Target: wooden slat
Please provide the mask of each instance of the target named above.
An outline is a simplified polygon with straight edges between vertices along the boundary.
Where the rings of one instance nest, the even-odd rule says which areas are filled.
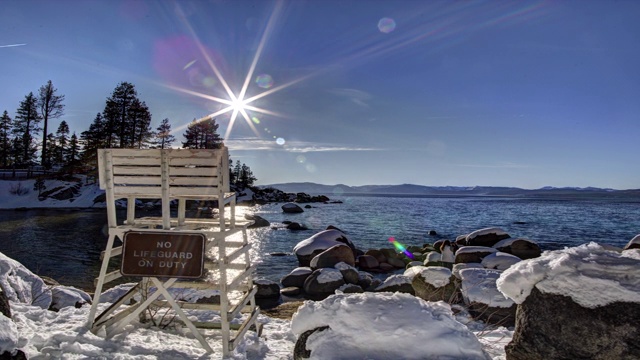
[[[142,156],[134,157],[126,157],[112,156],[113,166],[155,166],[160,163],[160,158],[159,153],[157,157]]]
[[[223,194],[221,188],[213,187],[204,187],[200,188],[196,187],[170,187],[169,191],[169,195],[171,198],[185,196],[189,196],[193,197],[197,199],[199,198],[203,199],[208,198],[215,199],[219,197]]]
[[[221,188],[221,179],[217,177],[209,177],[191,176],[187,176],[177,177],[171,176],[169,179],[169,186],[191,186],[200,188],[202,187],[206,187]]]
[[[159,198],[161,195],[161,188],[158,186],[115,186],[114,189],[114,195],[117,197],[126,197],[131,196],[137,198]]]
[[[122,246],[117,246],[119,247],[113,247],[111,253],[111,257],[117,256],[122,254]],[[103,260],[105,255],[106,251],[102,251],[100,255],[100,260]]]
[[[229,313],[229,314],[228,318],[232,319],[234,318],[247,307],[250,300],[254,298],[254,297],[257,292],[257,288],[255,285],[249,292],[245,293],[244,297],[235,306],[234,305]]]
[[[114,166],[113,171],[114,175],[152,175],[161,176],[161,170],[160,166],[127,166],[122,165],[118,166]]]
[[[119,270],[115,270],[117,271],[108,272],[110,273],[105,274],[104,279],[104,283],[108,283],[121,277],[123,277],[122,276]],[[99,279],[97,277],[94,281],[94,286],[98,284],[97,283]]]
[[[171,176],[218,176],[218,167],[182,167],[170,167],[169,171]]]
[[[184,157],[195,158],[193,157],[200,158],[216,158],[221,150],[219,149],[169,149],[168,152],[170,157]]]
[[[113,179],[115,186],[119,186],[126,185],[126,186],[133,185],[160,185],[161,181],[161,176],[150,176],[146,175],[136,176],[120,176],[116,175]]]
[[[171,167],[182,166],[186,167],[191,166],[197,167],[200,166],[205,166],[214,167],[220,165],[220,159],[215,157],[209,158],[191,158],[173,157],[169,157],[169,164]]]

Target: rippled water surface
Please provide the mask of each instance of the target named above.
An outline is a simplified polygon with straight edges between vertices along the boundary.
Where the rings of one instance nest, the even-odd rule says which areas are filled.
[[[332,198],[343,203],[313,204],[301,214],[283,214],[280,204],[270,204],[243,209],[245,212],[259,215],[271,222],[271,227],[256,229],[248,232],[253,246],[252,257],[258,265],[258,276],[276,280],[297,266],[297,260],[291,253],[294,245],[331,225],[340,227],[359,249],[389,247],[388,238],[392,237],[406,245],[420,245],[442,238],[453,238],[480,228],[498,226],[514,237],[524,237],[537,241],[545,251],[594,241],[622,247],[634,236],[640,233],[640,203],[632,202],[542,200],[499,198],[431,198],[342,196]],[[97,210],[64,211],[48,209],[46,210],[0,211],[0,252],[19,261],[38,274],[52,277],[62,283],[91,290],[99,269],[99,255],[106,243],[106,212]],[[287,220],[304,224],[311,230],[301,231],[286,230],[282,222]],[[439,236],[428,236],[429,230],[435,230]],[[285,253],[285,256],[272,256],[273,253]]]

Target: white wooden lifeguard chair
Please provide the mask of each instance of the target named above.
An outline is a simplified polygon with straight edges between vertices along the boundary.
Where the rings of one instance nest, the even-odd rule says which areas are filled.
[[[251,280],[254,268],[251,264],[246,229],[250,222],[235,217],[236,194],[229,191],[228,149],[223,147],[218,149],[98,149],[100,188],[105,190],[109,231],[106,248],[102,255],[102,263],[89,316],[88,323],[92,331],[104,333],[108,336],[121,332],[125,326],[141,316],[150,307],[171,308],[207,352],[214,352],[199,329],[219,329],[221,333],[223,356],[227,356],[250,327],[260,333],[262,325],[256,322],[259,312],[255,302],[256,287]],[[140,281],[123,296],[96,316],[104,285],[124,275],[140,276]],[[170,291],[188,289],[219,290],[220,304],[200,304],[181,301]],[[218,218],[195,218],[187,216],[187,200],[217,201]],[[136,217],[136,199],[155,199],[161,201],[161,217]],[[197,322],[189,319],[183,309],[219,311],[220,321]],[[126,220],[120,225],[117,220],[116,201],[120,199],[127,199]],[[121,269],[110,269],[110,259],[122,255]],[[242,241],[230,241],[229,236],[242,232]],[[142,300],[130,306],[124,305],[138,294]],[[166,256],[172,256],[173,267],[168,268]],[[171,205],[176,202],[177,210],[172,212]],[[240,322],[230,322],[239,316]],[[201,279],[206,270],[206,279]]]

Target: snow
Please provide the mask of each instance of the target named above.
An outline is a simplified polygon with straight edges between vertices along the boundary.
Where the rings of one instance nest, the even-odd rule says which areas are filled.
[[[506,297],[496,288],[496,281],[500,276],[502,272],[497,270],[473,268],[464,269],[459,272],[462,282],[461,290],[465,304],[478,303],[485,304],[491,307],[510,308],[515,302]]]
[[[629,251],[621,252],[608,250],[595,242],[591,242],[580,246],[553,251],[545,251],[540,257],[519,262],[506,270],[497,282],[498,289],[518,304],[522,303],[530,293],[534,286],[543,293],[569,296],[578,304],[587,308],[593,308],[617,302],[629,302],[640,303],[640,256],[626,255]]]
[[[428,283],[437,288],[448,285],[452,274],[448,268],[435,266],[431,266],[423,269],[420,273],[421,277]]]
[[[79,189],[80,193],[71,201],[67,200],[57,200],[52,198],[48,198],[43,201],[38,200],[38,191],[34,189],[35,180],[21,180],[20,181],[6,180],[0,181],[0,208],[4,209],[27,208],[105,208],[105,202],[93,204],[93,200],[97,197],[105,192],[99,189],[98,184],[83,186]],[[71,182],[55,180],[46,180],[44,192],[51,190],[58,187],[62,187],[69,188],[77,183]],[[14,190],[19,187],[29,192],[20,196],[11,193],[13,188]],[[83,180],[84,176],[77,175]]]
[[[297,276],[310,274],[314,271],[309,267],[297,267],[288,274],[291,275]]]
[[[516,241],[523,241],[538,245],[535,241],[529,239],[523,238],[508,238],[503,240],[502,240],[492,246],[492,247],[497,249],[499,248],[506,247],[511,245]]]
[[[453,317],[450,306],[443,302],[427,302],[412,295],[400,293],[363,293],[359,294],[335,294],[319,302],[306,301],[294,315],[291,324],[291,330],[297,337],[306,331],[329,325],[327,330],[308,337],[306,346],[311,352],[311,359],[424,359],[426,354],[428,358],[465,359],[489,359],[488,355],[483,352],[482,346],[475,335]]]
[[[65,286],[56,286],[51,290],[52,296],[51,308],[59,310],[65,307],[72,306],[76,306],[76,304],[91,303],[92,299],[87,293],[79,289],[73,287]]]
[[[482,259],[481,264],[486,268],[490,269],[505,270],[514,264],[522,260],[518,257],[507,253],[501,252],[497,252],[488,255]]]
[[[476,237],[490,234],[503,235],[507,235],[507,233],[501,229],[496,227],[492,227],[488,228],[485,228],[474,231],[467,235],[466,239],[468,240],[476,238]]]
[[[317,250],[324,250],[329,248],[335,245],[344,245],[344,243],[338,241],[335,239],[342,237],[346,238],[345,234],[338,230],[332,229],[328,229],[315,234],[307,239],[303,240],[296,245],[293,250],[298,255],[304,255],[302,256],[310,255]]]
[[[320,272],[320,273],[316,279],[318,283],[329,283],[343,281],[344,279],[342,274],[339,269],[329,268],[323,268],[316,270]]]
[[[632,244],[640,244],[640,234],[637,235],[631,240],[630,241],[628,244],[628,246]]]
[[[485,267],[480,264],[481,263],[461,263],[453,265],[452,273],[456,278],[461,279],[460,272],[460,271],[464,269],[475,268],[479,268],[481,269]]]
[[[456,252],[456,256],[458,254],[467,253],[486,252],[493,253],[498,251],[494,248],[490,247],[478,246],[462,246],[464,247],[460,247]]]
[[[421,271],[427,268],[426,266],[422,266],[421,262],[420,265],[413,266],[406,269],[403,274],[406,278],[407,277],[412,280],[415,276],[421,273]]]
[[[428,253],[424,262],[424,264],[430,263],[433,262],[437,262],[441,261],[441,254],[435,251],[433,251]]]
[[[6,351],[12,351],[17,348],[18,344],[18,331],[17,327],[14,322],[10,319],[1,314],[0,315],[0,355]]]
[[[376,288],[376,292],[386,288],[393,286],[407,284],[411,284],[412,279],[408,277],[403,275],[396,274],[390,276],[385,279],[383,283]]]
[[[351,269],[356,271],[358,270],[354,267],[344,262],[340,262],[336,264],[335,263],[334,268],[335,268],[342,271]]]
[[[452,263],[455,261],[455,257],[450,245],[449,247],[447,244],[442,251],[441,260],[443,262]]]
[[[0,252],[0,286],[9,300],[31,304],[46,309],[51,305],[52,299],[51,289],[46,286],[43,280],[18,262],[8,257]]]

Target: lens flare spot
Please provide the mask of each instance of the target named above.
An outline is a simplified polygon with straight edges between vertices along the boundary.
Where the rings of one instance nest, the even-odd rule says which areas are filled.
[[[303,155],[299,155],[296,157],[296,161],[301,164],[306,162],[306,157]]]
[[[397,252],[401,252],[411,259],[414,259],[414,257],[412,253],[407,250],[405,246],[398,242],[394,237],[391,237],[387,240],[392,243],[397,251]]]
[[[202,79],[202,85],[209,88],[214,87],[217,83],[216,79],[213,77],[207,76]]]
[[[260,122],[259,118],[258,118],[254,116],[254,117],[251,118],[252,122],[256,124],[260,124]]]
[[[385,33],[389,33],[395,30],[396,24],[394,20],[390,18],[384,18],[380,19],[378,23],[378,28],[380,32]]]
[[[194,60],[193,60],[186,64],[183,68],[183,70],[186,70],[187,69],[197,62],[197,59],[196,59]]]
[[[283,145],[285,144],[285,139],[284,139],[280,137],[279,136],[276,140],[276,142],[277,144],[282,146]]]
[[[273,79],[270,75],[266,74],[261,74],[256,77],[256,82],[258,86],[262,88],[267,89],[272,87],[274,83]]]
[[[312,164],[307,164],[305,167],[307,171],[311,173],[315,173],[317,170],[316,166]]]

